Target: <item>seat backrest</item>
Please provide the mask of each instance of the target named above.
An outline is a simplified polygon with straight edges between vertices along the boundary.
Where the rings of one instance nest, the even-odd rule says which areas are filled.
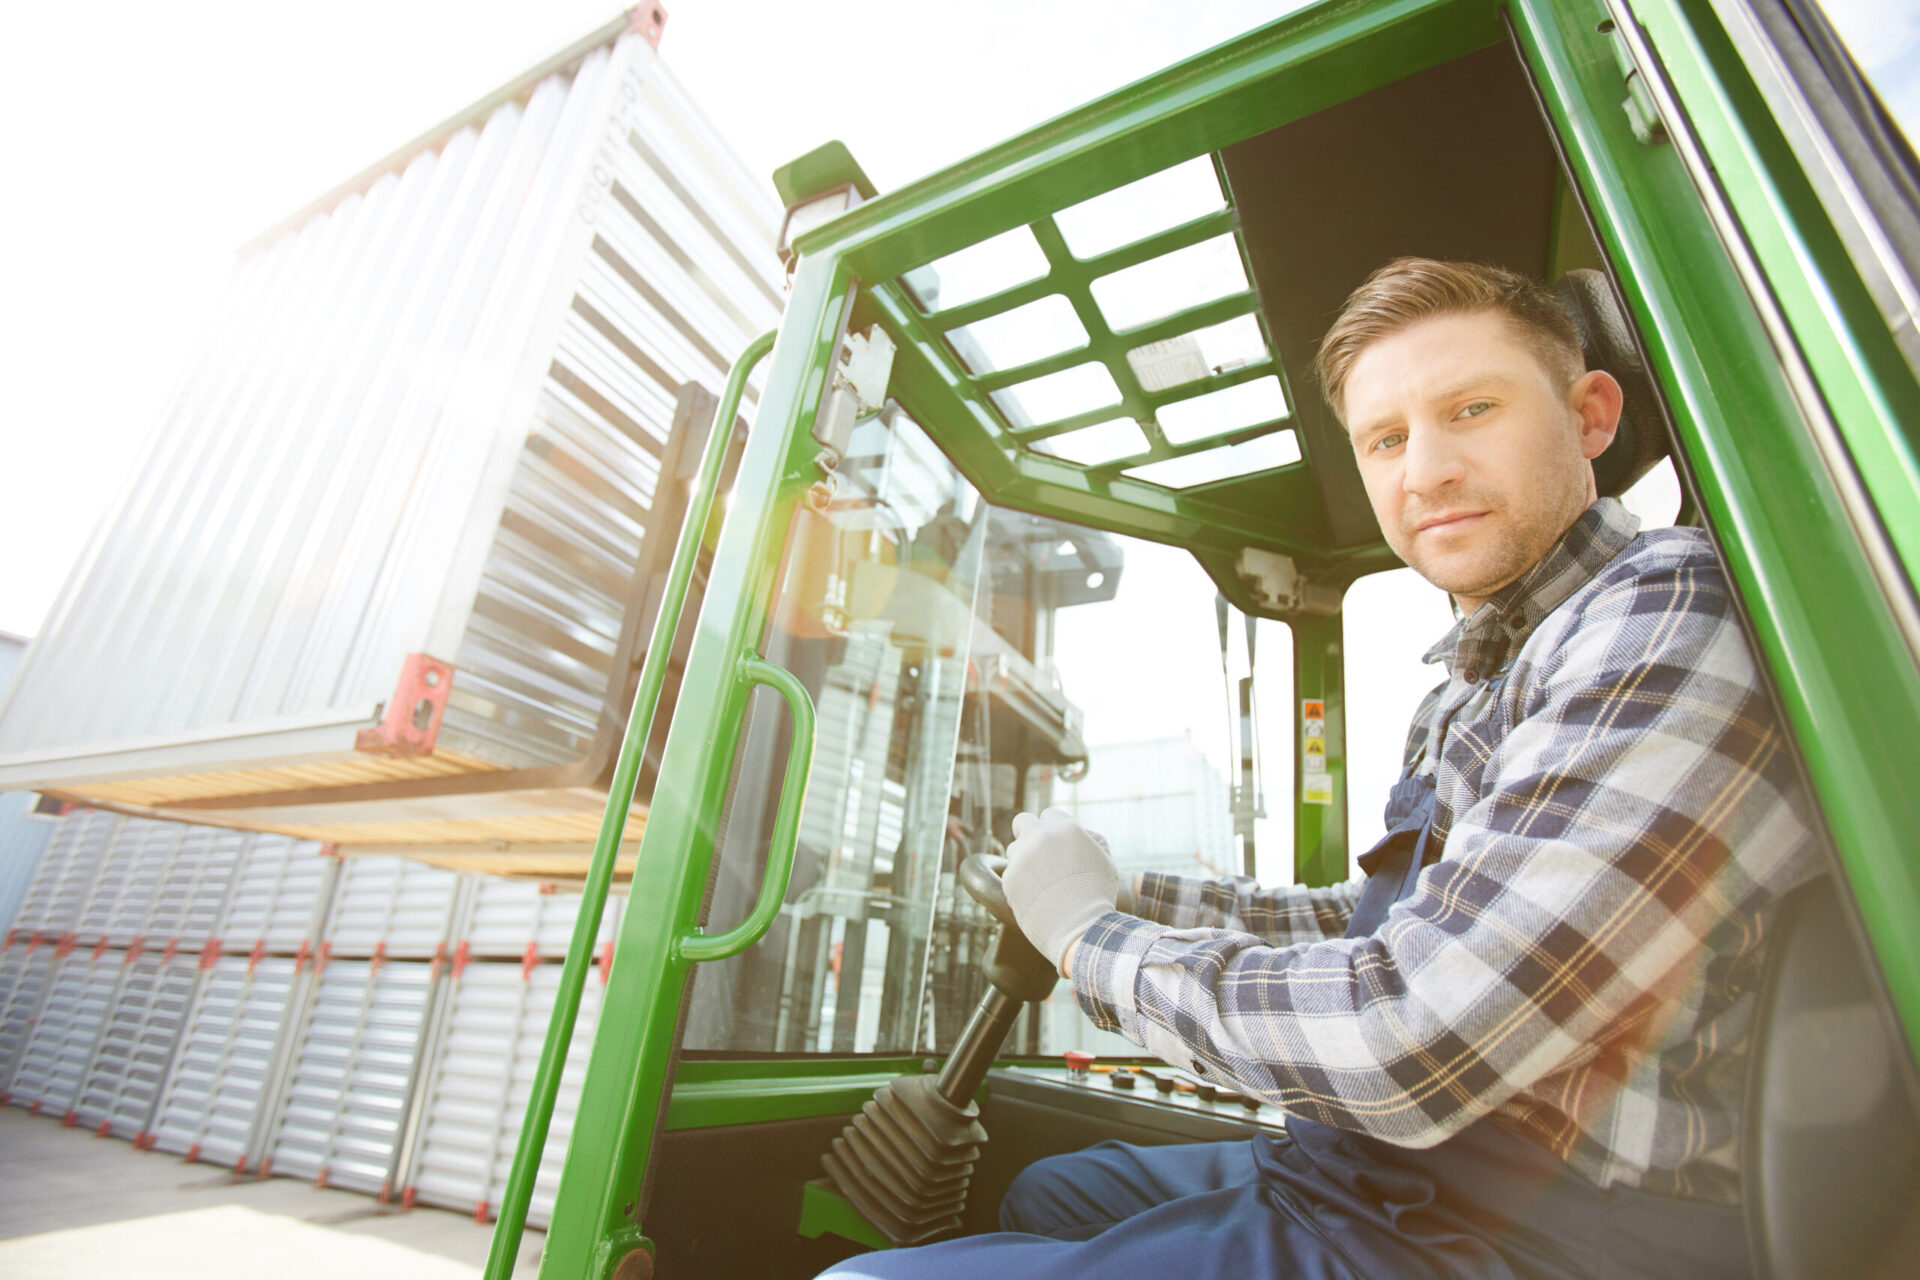
[[[1784,903],[1761,994],[1750,1063],[1742,1142],[1742,1170],[1748,1234],[1760,1280],[1812,1280],[1827,1277],[1867,1280],[1920,1274],[1920,1123],[1906,1050],[1893,1036],[1833,877],[1823,876]]]

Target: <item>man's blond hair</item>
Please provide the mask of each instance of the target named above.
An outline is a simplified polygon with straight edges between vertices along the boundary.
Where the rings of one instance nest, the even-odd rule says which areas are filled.
[[[1316,372],[1329,405],[1344,422],[1344,390],[1354,363],[1368,346],[1418,321],[1437,316],[1492,311],[1501,314],[1559,387],[1567,388],[1585,369],[1578,331],[1565,309],[1539,284],[1516,273],[1488,265],[1402,257],[1377,270],[1351,294],[1323,340],[1316,358]]]

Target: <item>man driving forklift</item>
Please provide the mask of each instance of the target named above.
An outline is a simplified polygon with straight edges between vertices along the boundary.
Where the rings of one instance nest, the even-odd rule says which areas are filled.
[[[1177,1067],[1287,1109],[1287,1135],[1163,1148],[1107,1143],[1027,1168],[1001,1203],[1001,1233],[852,1258],[825,1274],[846,1277],[1064,1277],[1111,1273],[1197,1276],[1747,1276],[1736,1153],[1746,1045],[1776,906],[1819,865],[1811,811],[1709,540],[1695,528],[1644,530],[1616,499],[1598,499],[1592,463],[1613,439],[1624,401],[1614,376],[1585,368],[1573,320],[1541,286],[1498,268],[1403,258],[1379,270],[1350,297],[1317,356],[1321,387],[1346,430],[1376,518],[1393,551],[1452,598],[1459,620],[1427,654],[1448,676],[1415,711],[1383,841],[1360,859],[1365,881],[1319,889],[1118,873],[1103,841],[1059,810],[1017,816],[1003,881],[1023,933],[1062,971],[1088,1017]]]

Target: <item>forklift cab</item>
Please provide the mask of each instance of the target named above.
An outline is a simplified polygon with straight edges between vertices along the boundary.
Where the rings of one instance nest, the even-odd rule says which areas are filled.
[[[837,144],[782,169],[791,289],[725,514],[694,502],[681,550],[712,555],[640,846],[542,1260],[543,1277],[805,1276],[856,1249],[902,1242],[822,1170],[874,1092],[923,1075],[962,1081],[984,1133],[930,1234],[992,1230],[999,1193],[1029,1161],[1104,1139],[1191,1142],[1284,1122],[1275,1111],[1178,1077],[1086,1026],[1068,991],[999,1011],[1001,1040],[980,1049],[999,925],[961,886],[969,856],[993,854],[1017,811],[1061,804],[1110,837],[1122,867],[1324,884],[1347,878],[1390,779],[1358,763],[1393,751],[1420,687],[1375,665],[1380,642],[1412,661],[1449,623],[1438,591],[1424,616],[1371,586],[1400,565],[1376,528],[1345,437],[1309,373],[1318,341],[1344,298],[1372,269],[1402,254],[1495,263],[1559,285],[1590,351],[1629,391],[1624,430],[1596,467],[1602,494],[1666,484],[1665,517],[1711,533],[1819,807],[1832,857],[1819,902],[1793,907],[1763,1009],[1746,1153],[1750,1233],[1768,1275],[1889,1274],[1914,1224],[1913,1060],[1920,1038],[1920,790],[1911,785],[1920,720],[1920,468],[1920,169],[1813,0],[1330,0],[1237,39],[901,190],[880,196]],[[488,1272],[510,1272],[573,1017],[563,993]],[[567,970],[577,999],[614,848],[605,838]],[[647,741],[658,678],[643,677],[625,759]],[[624,821],[637,767],[617,776],[607,831]],[[1187,734],[1231,740],[1212,760]],[[730,409],[764,341],[735,370]],[[1063,1065],[1066,1048],[1117,1071]]]

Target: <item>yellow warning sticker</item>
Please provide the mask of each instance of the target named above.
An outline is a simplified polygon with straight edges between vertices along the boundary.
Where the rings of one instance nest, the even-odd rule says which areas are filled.
[[[1302,700],[1301,779],[1300,803],[1330,806],[1333,802],[1332,778],[1327,769],[1324,700]]]

